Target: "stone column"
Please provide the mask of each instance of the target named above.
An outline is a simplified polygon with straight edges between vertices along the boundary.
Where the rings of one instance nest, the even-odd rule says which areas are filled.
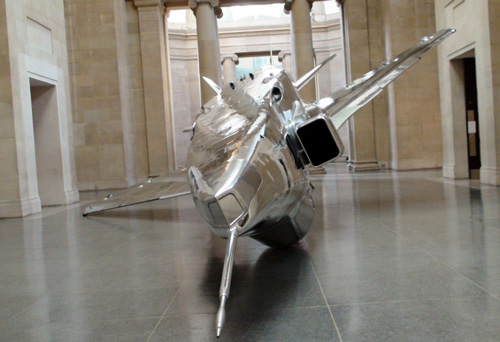
[[[368,16],[366,9],[368,0],[351,0],[345,2],[342,7],[343,12],[342,21],[343,39],[346,68],[346,78],[349,83],[354,80],[360,77],[372,69],[370,59]],[[375,128],[373,102],[366,104],[348,123],[349,135],[349,161],[348,166],[350,170],[355,171],[380,169],[377,162],[375,139]],[[348,34],[352,33],[352,37]]]
[[[147,138],[149,169],[150,176],[165,174],[173,170],[173,148],[171,118],[171,99],[168,79],[167,50],[165,45],[166,39],[166,30],[164,20],[164,7],[161,0],[133,0],[138,10],[142,63],[142,67]]]
[[[286,12],[291,12],[292,55],[294,63],[293,66],[293,77],[296,80],[314,68],[314,54],[312,38],[312,31],[310,11],[312,7],[313,0],[286,0],[285,9]],[[316,87],[314,81],[310,81],[300,92],[301,96],[305,101],[312,102],[316,101]]]
[[[391,148],[391,169],[406,170],[430,168],[437,168],[443,166],[440,104],[438,71],[436,51],[433,51],[414,66],[387,88],[390,126]],[[436,31],[434,8],[434,2],[418,1],[411,4],[406,2],[396,2],[389,0],[382,0],[377,3],[381,6],[383,22],[383,35],[385,39],[385,58],[389,60],[416,43],[425,35],[430,35]]]
[[[239,60],[237,55],[235,54],[231,54],[233,55],[226,55],[222,56],[221,61],[222,67],[223,65],[224,84],[228,84],[230,82],[237,81],[236,67],[239,63]]]
[[[200,78],[201,99],[203,104],[210,100],[215,95],[213,89],[200,77],[208,77],[220,86],[222,83],[221,77],[220,54],[217,19],[222,17],[222,11],[219,5],[219,0],[189,0],[189,5],[195,14],[197,27],[198,51]]]
[[[282,68],[287,71],[290,75],[293,75],[293,61],[291,51],[281,51],[278,56],[278,60],[282,63]]]
[[[481,139],[481,161],[480,178],[482,183],[493,185],[500,186],[500,61],[500,38],[498,34],[500,27],[498,16],[500,12],[500,3],[493,1],[488,1],[489,37],[490,56],[485,59],[480,59],[476,56],[476,64],[482,64],[486,72],[479,76],[478,85],[478,93],[482,93],[479,102],[479,126]],[[491,64],[486,61],[491,60]]]

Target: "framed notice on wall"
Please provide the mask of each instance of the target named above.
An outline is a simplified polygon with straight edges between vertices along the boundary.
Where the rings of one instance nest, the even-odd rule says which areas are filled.
[[[473,134],[477,133],[476,121],[468,121],[468,132],[469,134]]]

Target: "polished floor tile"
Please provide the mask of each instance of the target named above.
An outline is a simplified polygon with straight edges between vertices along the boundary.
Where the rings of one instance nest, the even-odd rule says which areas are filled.
[[[146,341],[157,323],[158,318],[152,319],[133,319],[113,321],[109,321],[93,322],[89,323],[85,322],[56,322],[20,329],[1,328],[0,341],[32,341],[43,342],[66,341],[77,342],[100,341],[114,341],[125,342]]]
[[[195,342],[204,341],[281,341],[325,341],[333,342],[340,341],[332,321],[331,315],[326,307],[315,307],[311,308],[302,308],[273,310],[249,313],[228,313],[225,327],[220,338],[215,338],[215,333],[213,315],[201,314],[168,316],[164,318],[150,340],[151,342],[168,341],[191,341]]]
[[[488,296],[480,296],[460,299],[392,302],[359,305],[333,306],[331,308],[344,341],[361,342],[379,342],[422,341],[431,342],[438,341],[442,342],[469,341],[498,341],[500,337],[500,303],[495,299]]]
[[[473,181],[443,181],[439,171],[346,173],[343,165],[330,166],[327,176],[312,176],[316,213],[309,233],[301,243],[289,249],[271,249],[249,238],[239,238],[225,329],[219,341],[500,341],[500,189]],[[215,316],[226,241],[215,237],[198,214],[189,196],[124,208],[86,217],[81,216],[82,207],[92,199],[103,197],[103,192],[85,192],[80,205],[44,208],[42,213],[22,219],[0,220],[0,341],[215,341]]]

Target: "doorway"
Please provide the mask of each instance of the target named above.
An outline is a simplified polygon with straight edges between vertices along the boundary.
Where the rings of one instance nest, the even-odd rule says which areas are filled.
[[[465,91],[466,127],[467,135],[468,159],[469,179],[479,179],[480,177],[481,160],[480,151],[480,142],[478,110],[478,105],[477,86],[476,75],[475,58],[463,58],[464,68],[464,85]]]
[[[30,84],[33,119],[33,125],[38,191],[42,206],[66,204],[66,200],[64,188],[63,167],[62,162],[61,139],[56,86],[36,79],[30,78]]]

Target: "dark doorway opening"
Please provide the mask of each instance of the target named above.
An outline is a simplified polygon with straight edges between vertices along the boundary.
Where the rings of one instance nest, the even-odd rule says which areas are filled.
[[[466,116],[468,151],[469,178],[474,179],[480,179],[480,174],[481,161],[480,154],[480,138],[479,129],[478,106],[477,86],[476,77],[475,58],[464,58],[464,76],[465,90],[466,112]]]

